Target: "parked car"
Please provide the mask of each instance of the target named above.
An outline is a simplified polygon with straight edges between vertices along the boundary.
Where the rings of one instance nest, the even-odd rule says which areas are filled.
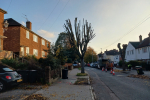
[[[93,63],[91,63],[90,65],[92,68]]]
[[[88,62],[87,66],[90,67],[90,64]]]
[[[98,64],[96,63],[95,63],[91,66],[94,68],[98,68]]]
[[[20,75],[15,71],[14,71],[8,67],[2,64],[0,64],[0,92],[5,90],[7,86],[8,87],[9,87],[17,85],[21,82],[22,82],[22,78],[21,75]]]

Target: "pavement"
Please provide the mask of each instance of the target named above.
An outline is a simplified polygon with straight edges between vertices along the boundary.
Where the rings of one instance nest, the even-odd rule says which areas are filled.
[[[126,73],[131,74],[137,75],[137,70],[130,69],[132,70],[130,71],[125,71]],[[142,71],[145,73],[142,75],[149,76],[150,78],[150,71]],[[122,68],[121,68],[115,68],[113,69],[122,70]]]
[[[89,85],[74,85],[74,84],[78,77],[79,78],[89,78],[89,76],[76,76],[77,73],[81,73],[81,70],[80,70],[76,68],[77,69],[70,70],[68,73],[68,79],[60,79],[56,82],[47,88],[43,89],[40,90],[33,94],[42,94],[42,96],[46,97],[50,100],[94,100],[92,94],[91,86]],[[87,73],[86,70],[85,72]]]

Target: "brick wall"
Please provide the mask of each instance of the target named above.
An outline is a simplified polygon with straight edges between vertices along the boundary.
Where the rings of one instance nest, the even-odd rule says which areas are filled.
[[[5,36],[8,38],[4,39],[4,43],[3,46],[4,50],[16,52],[19,52],[20,50],[20,27],[18,26],[11,26],[7,28],[9,29],[4,33],[4,37]]]
[[[3,25],[4,17],[4,13],[0,12],[0,35],[4,36],[3,35]],[[3,41],[4,40],[0,39],[0,44],[1,42],[0,46],[1,44],[1,50],[3,50]]]
[[[1,51],[0,54],[0,60],[4,58],[13,58],[13,52],[11,51]]]
[[[26,38],[26,29],[22,27],[19,29],[21,30],[20,33],[20,45],[23,46],[21,45],[26,46],[24,48],[25,54],[26,56],[26,47],[29,47],[29,54],[32,55],[33,55],[33,49],[37,49],[38,50],[38,54],[37,58],[43,57],[42,56],[42,52],[44,48],[44,50],[48,50],[46,43],[47,43],[47,42],[45,39],[45,45],[46,46],[42,45],[42,38],[35,34],[30,31],[29,32],[29,38],[30,39]],[[33,35],[36,35],[38,38],[38,42],[33,41]],[[49,43],[50,46],[50,42],[48,42]],[[47,53],[44,54],[47,55]]]

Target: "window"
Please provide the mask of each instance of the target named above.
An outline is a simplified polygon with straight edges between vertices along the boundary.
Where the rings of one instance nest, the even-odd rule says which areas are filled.
[[[26,47],[26,54],[29,55],[29,47]]]
[[[49,47],[48,41],[47,43],[47,47]]]
[[[45,45],[45,40],[42,39],[42,45],[46,46]]]
[[[33,41],[38,42],[38,39],[36,35],[33,35]]]
[[[132,54],[134,54],[134,50],[132,50]]]
[[[127,51],[127,55],[129,55],[129,51]]]
[[[46,52],[42,51],[42,57],[45,57],[45,53]]]
[[[145,48],[142,48],[143,53],[146,53],[147,51],[147,47],[143,47]]]
[[[138,49],[138,53],[140,54],[140,49]]]
[[[38,56],[38,50],[37,49],[33,49],[33,55]]]
[[[29,31],[26,31],[26,38],[29,39]]]

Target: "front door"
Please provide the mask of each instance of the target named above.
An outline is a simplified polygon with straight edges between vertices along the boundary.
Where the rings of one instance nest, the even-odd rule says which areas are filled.
[[[24,55],[24,47],[21,47],[21,53],[23,57]]]

